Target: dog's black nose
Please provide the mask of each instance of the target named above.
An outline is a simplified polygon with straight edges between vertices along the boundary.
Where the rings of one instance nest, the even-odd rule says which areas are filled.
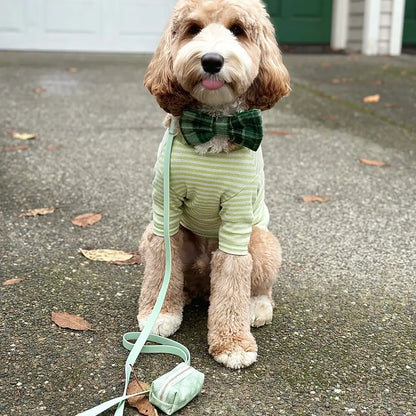
[[[202,67],[207,73],[214,74],[219,72],[223,66],[224,62],[224,59],[220,54],[216,53],[205,53],[201,58]]]

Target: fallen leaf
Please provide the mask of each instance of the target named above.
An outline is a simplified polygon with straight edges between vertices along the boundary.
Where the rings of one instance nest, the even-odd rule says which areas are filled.
[[[52,213],[58,208],[53,207],[50,207],[46,208],[41,208],[33,209],[25,213],[21,213],[18,218],[23,217],[34,217],[38,215],[47,215]]]
[[[330,198],[314,195],[305,195],[307,196],[303,196],[302,199],[305,202],[326,202],[336,200],[332,198]]]
[[[55,146],[47,146],[45,149],[49,151],[54,151],[59,149],[63,146],[57,145]]]
[[[8,129],[7,132],[14,138],[22,140],[31,140],[36,138],[37,137],[35,134],[27,133],[22,133],[14,131]]]
[[[339,116],[332,116],[328,115],[330,116],[326,116],[322,119],[327,120],[338,120],[339,118]]]
[[[100,213],[85,213],[87,214],[83,214],[79,215],[73,219],[72,219],[71,223],[75,225],[80,227],[84,227],[96,224],[98,222],[101,220],[102,216]]]
[[[368,159],[362,158],[360,158],[359,161],[364,164],[374,166],[387,166],[387,163],[382,161]]]
[[[281,130],[282,131],[278,130],[271,130],[266,132],[268,133],[266,134],[275,135],[293,135],[294,133],[292,132]]]
[[[386,108],[395,108],[399,107],[399,105],[392,103],[385,103],[384,106]]]
[[[140,264],[142,263],[141,258],[141,257],[138,251],[136,252],[129,253],[133,255],[129,260],[123,261],[118,261],[112,262],[113,264],[120,265],[129,265]]]
[[[10,285],[14,285],[19,283],[23,281],[24,280],[20,278],[16,278],[14,279],[10,279],[2,282],[2,285],[5,286]]]
[[[34,92],[37,93],[41,93],[46,92],[46,89],[39,87],[38,87],[34,89]]]
[[[82,316],[71,315],[65,312],[52,312],[51,320],[57,325],[62,328],[68,328],[74,330],[85,331],[91,329],[91,324],[81,317]]]
[[[148,416],[157,416],[158,414],[156,409],[150,402],[147,396],[143,395],[140,395],[127,399],[129,406],[136,408],[139,412],[141,414]],[[144,391],[150,390],[150,386],[146,383],[136,380],[134,380],[129,383],[127,390],[127,395],[138,393]]]
[[[327,62],[324,62],[320,65],[323,67],[331,67],[331,63]]]
[[[363,100],[364,103],[376,103],[380,101],[380,94],[374,94],[376,95],[372,95],[364,97]]]
[[[344,77],[342,78],[336,78],[332,79],[332,83],[336,84],[352,82],[353,80],[353,78],[348,78]]]
[[[77,72],[78,72],[78,68],[72,67],[71,67],[67,68],[68,73],[69,72],[74,72],[72,73]]]
[[[10,151],[21,150],[28,149],[29,147],[29,145],[20,145],[18,146],[14,146],[4,147],[4,151]]]
[[[81,254],[82,254],[87,258],[93,261],[114,262],[121,262],[129,260],[133,257],[133,254],[117,250],[99,249],[96,250],[80,249]]]

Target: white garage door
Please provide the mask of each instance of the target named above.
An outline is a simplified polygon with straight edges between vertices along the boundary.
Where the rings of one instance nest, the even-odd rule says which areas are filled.
[[[51,50],[142,52],[150,52],[154,50],[159,40],[176,0],[0,0],[0,49]]]

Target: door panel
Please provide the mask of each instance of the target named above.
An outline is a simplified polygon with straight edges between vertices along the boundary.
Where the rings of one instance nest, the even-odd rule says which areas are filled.
[[[406,0],[405,13],[404,23],[403,38],[403,44],[416,44],[416,0]]]
[[[0,49],[102,51],[153,52],[159,41],[166,23],[170,15],[176,0],[0,0]]]
[[[323,44],[329,44],[331,35],[332,5],[332,0],[268,0],[266,3],[268,11],[275,26],[278,40],[281,43]]]

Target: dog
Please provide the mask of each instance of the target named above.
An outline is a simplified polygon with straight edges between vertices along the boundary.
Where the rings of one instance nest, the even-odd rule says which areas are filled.
[[[264,178],[261,148],[255,152],[231,140],[229,134],[219,129],[207,142],[190,145],[184,139],[182,122],[185,116],[185,110],[219,118],[230,117],[245,112],[267,110],[290,92],[290,80],[276,41],[274,28],[261,0],[179,0],[145,74],[144,85],[156,99],[161,108],[167,112],[166,126],[173,118],[176,132],[171,161],[171,215],[170,230],[172,253],[172,269],[171,280],[161,312],[153,329],[154,334],[169,337],[181,326],[184,303],[197,297],[209,297],[208,322],[208,350],[215,360],[230,368],[245,368],[257,360],[257,345],[249,326],[257,327],[271,323],[273,315],[272,287],[281,263],[281,250],[277,238],[267,230],[268,212],[264,200]],[[159,150],[153,187],[153,219],[142,236],[140,248],[145,269],[139,300],[138,324],[143,329],[153,308],[163,280],[165,256],[163,233],[163,200],[159,187],[162,174],[160,164],[166,139],[166,133]]]

